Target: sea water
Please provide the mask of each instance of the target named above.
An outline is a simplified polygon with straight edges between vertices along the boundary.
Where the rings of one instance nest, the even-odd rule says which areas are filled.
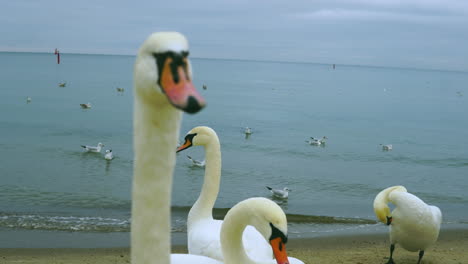
[[[207,101],[207,108],[195,115],[184,114],[180,142],[191,128],[201,125],[211,126],[220,137],[222,156],[222,180],[215,211],[216,218],[222,218],[226,211],[241,200],[254,196],[271,197],[267,187],[292,189],[287,200],[276,200],[288,215],[290,237],[300,237],[386,231],[387,227],[376,222],[372,206],[373,200],[378,192],[389,186],[402,185],[427,203],[438,206],[443,212],[443,228],[468,228],[468,73],[430,70],[337,65],[336,69],[326,64],[250,61],[192,58],[195,85]],[[133,56],[62,54],[61,63],[57,64],[53,53],[0,53],[0,246],[71,246],[75,247],[129,245],[132,170],[133,166],[132,127],[133,95],[132,86]],[[186,155],[201,161],[204,157],[203,147],[193,147],[178,154],[173,187],[173,236],[183,245],[185,238],[187,213],[199,194],[203,180],[204,169],[192,166]],[[101,153],[85,153],[80,145],[96,145],[99,141],[105,145]],[[311,146],[304,141],[324,136],[328,138],[324,146]],[[112,149],[115,159],[109,162],[103,158],[105,149]],[[392,151],[383,151],[381,144],[393,144]],[[242,131],[247,125],[253,132],[248,138]],[[80,104],[90,102],[92,109],[81,109]],[[124,88],[124,92],[117,92],[116,87]],[[61,82],[66,82],[66,87],[58,87]]]

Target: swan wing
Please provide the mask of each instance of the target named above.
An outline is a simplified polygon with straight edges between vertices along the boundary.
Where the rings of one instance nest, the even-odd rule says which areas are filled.
[[[208,220],[200,221],[189,228],[188,233],[188,249],[190,254],[203,255],[214,259],[221,260],[223,259],[220,241],[220,234],[221,226],[223,221],[219,220],[213,220],[212,219]]]
[[[273,254],[272,249],[270,245],[260,233],[252,226],[247,226],[243,234],[243,242],[246,253],[252,260],[264,261],[269,259],[273,260]]]

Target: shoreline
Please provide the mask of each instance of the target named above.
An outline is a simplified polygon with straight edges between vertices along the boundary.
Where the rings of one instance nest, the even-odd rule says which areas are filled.
[[[389,254],[389,239],[387,233],[383,234],[375,234],[339,235],[335,236],[291,239],[287,245],[288,255],[300,259],[306,263],[334,264],[339,263],[385,263]],[[98,263],[102,264],[119,263],[130,263],[129,247],[116,247],[114,248],[0,248],[0,263],[36,263],[40,264],[59,263]],[[468,263],[468,229],[447,229],[441,231],[439,238],[435,245],[426,250],[422,263],[427,264],[455,264]],[[408,252],[397,245],[394,254],[395,262],[401,264],[413,264],[417,262],[418,252]],[[187,253],[186,245],[177,245],[172,247],[172,253]]]

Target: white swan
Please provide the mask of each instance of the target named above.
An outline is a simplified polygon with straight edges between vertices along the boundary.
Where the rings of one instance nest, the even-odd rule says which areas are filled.
[[[134,73],[134,170],[132,198],[131,245],[131,259],[133,264],[170,263],[170,212],[172,181],[173,170],[175,165],[175,151],[178,138],[182,112],[177,109],[192,113],[197,112],[206,104],[195,89],[191,81],[191,67],[188,58],[188,43],[184,36],[175,32],[162,32],[152,34],[142,45],[135,60]]]
[[[178,254],[171,254],[171,260],[175,263],[220,264],[237,264],[241,263],[246,264],[288,264],[290,263],[303,264],[300,260],[292,258],[288,258],[286,250],[287,236],[287,223],[286,216],[281,208],[275,203],[268,199],[256,197],[248,199],[240,202],[230,209],[226,215],[225,220],[222,224],[220,236],[222,243],[222,251],[224,258],[223,262],[196,255]],[[275,260],[271,257],[261,260],[252,260],[245,252],[242,233],[247,228],[253,226],[265,242],[272,249]],[[204,263],[202,258],[206,258]]]
[[[221,158],[220,143],[216,132],[211,128],[204,126],[200,126],[194,128],[187,133],[184,144],[178,148],[178,152],[193,146],[204,146],[205,150],[205,173],[203,186],[199,197],[189,212],[187,223],[188,243],[188,249],[190,254],[202,255],[219,260],[223,260],[220,238],[222,220],[217,220],[213,219],[212,212],[219,190],[221,171]],[[260,233],[251,226],[247,226],[243,234],[244,247],[247,255],[254,260],[272,260],[272,251],[271,247]]]
[[[192,146],[203,146],[205,149],[205,173],[203,186],[200,194],[197,200],[190,210],[187,222],[188,244],[188,249],[190,254],[204,255],[219,260],[224,260],[221,249],[220,236],[221,227],[223,220],[213,220],[212,211],[218,195],[221,175],[221,154],[219,138],[214,130],[205,126],[200,126],[194,128],[187,133],[184,144],[177,149],[177,153]],[[248,255],[255,259],[264,259],[272,256],[272,252],[271,248],[261,235],[254,228],[248,227],[244,235],[245,247]]]
[[[98,146],[94,146],[82,145],[80,146],[87,152],[91,152],[100,153],[102,148],[104,145],[104,144],[100,142],[96,145]]]
[[[419,258],[418,263],[420,263],[426,248],[436,242],[439,234],[440,225],[442,220],[442,215],[440,209],[435,206],[428,205],[416,196],[407,192],[406,188],[402,186],[394,186],[385,189],[378,194],[374,201],[374,210],[377,217],[380,221],[390,226],[390,240],[391,244],[390,251],[390,257],[387,264],[393,264],[393,252],[396,244],[400,244],[405,249],[413,252],[419,250]],[[397,207],[391,213],[388,204],[390,202]]]

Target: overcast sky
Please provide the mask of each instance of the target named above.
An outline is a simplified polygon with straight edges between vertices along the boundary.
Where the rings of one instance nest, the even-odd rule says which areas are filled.
[[[229,1],[217,0],[170,1],[152,0],[136,1],[122,0],[5,0],[0,5],[0,51],[29,51],[52,52],[57,47],[63,53],[135,54],[141,43],[151,32],[172,30],[182,32],[189,39],[192,57],[292,61],[346,64],[438,69],[448,69],[468,71],[468,0],[347,0],[233,0]]]

